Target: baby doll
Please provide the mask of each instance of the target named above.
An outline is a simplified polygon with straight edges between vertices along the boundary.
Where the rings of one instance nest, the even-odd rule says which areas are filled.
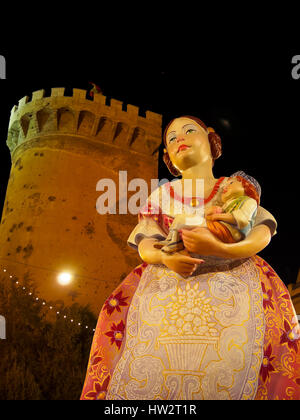
[[[173,253],[184,249],[184,245],[181,239],[179,230],[183,228],[206,227],[216,236],[224,242],[229,243],[237,242],[245,238],[249,233],[254,223],[260,199],[261,189],[256,180],[240,171],[231,176],[224,187],[221,194],[221,200],[224,206],[212,206],[206,209],[204,213],[205,217],[201,220],[197,214],[194,221],[192,215],[185,215],[183,214],[175,216],[167,237],[164,241],[157,242],[154,246],[166,253]]]

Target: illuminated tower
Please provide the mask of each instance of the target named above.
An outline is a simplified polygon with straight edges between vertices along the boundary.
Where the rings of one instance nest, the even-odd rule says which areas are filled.
[[[88,100],[86,90],[73,89],[73,97],[64,96],[65,88],[53,88],[50,97],[45,97],[44,89],[34,92],[31,101],[25,96],[12,110],[9,126],[7,144],[11,152],[12,164],[1,223],[1,235],[0,268],[4,267],[21,279],[26,272],[35,281],[38,295],[45,300],[61,300],[67,305],[72,303],[89,304],[96,315],[108,295],[135,266],[141,263],[137,253],[127,245],[126,240],[137,221],[137,216],[130,214],[115,214],[100,215],[96,209],[97,198],[103,193],[95,190],[99,180],[105,178],[114,180],[118,188],[119,171],[127,171],[128,182],[134,178],[143,178],[148,184],[150,193],[150,179],[157,178],[158,148],[161,142],[162,115],[147,111],[145,117],[139,115],[139,109],[132,105],[125,105],[111,98],[109,105],[105,96],[96,93],[93,100]],[[68,285],[62,286],[57,281],[57,274],[63,271],[73,273],[73,281]]]

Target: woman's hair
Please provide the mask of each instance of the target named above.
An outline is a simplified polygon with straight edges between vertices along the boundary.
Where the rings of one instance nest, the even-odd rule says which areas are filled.
[[[185,116],[178,117],[170,121],[164,130],[163,139],[164,144],[167,148],[166,139],[166,135],[169,127],[174,120],[180,118],[187,118],[193,120],[201,126],[208,134],[208,138],[210,145],[213,162],[221,156],[222,152],[222,147],[220,135],[216,134],[212,128],[208,128],[199,118],[192,116],[185,115]],[[163,155],[163,160],[168,168],[171,174],[175,176],[180,176],[180,171],[176,169],[172,163],[167,151],[165,151]]]

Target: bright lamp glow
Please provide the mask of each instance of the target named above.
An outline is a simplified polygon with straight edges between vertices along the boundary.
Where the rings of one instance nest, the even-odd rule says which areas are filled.
[[[72,280],[72,276],[71,274],[66,272],[63,272],[59,274],[57,279],[59,284],[63,286],[70,284]]]

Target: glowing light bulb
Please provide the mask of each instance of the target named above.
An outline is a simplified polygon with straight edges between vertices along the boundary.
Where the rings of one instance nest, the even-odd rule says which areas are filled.
[[[59,284],[63,286],[70,284],[72,280],[72,276],[71,274],[66,272],[63,272],[59,274],[57,279]]]

